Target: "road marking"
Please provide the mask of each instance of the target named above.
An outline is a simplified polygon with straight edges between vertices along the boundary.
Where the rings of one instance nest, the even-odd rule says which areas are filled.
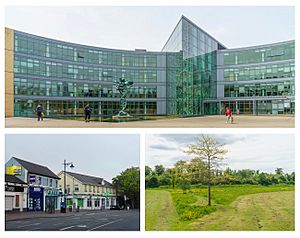
[[[88,226],[86,225],[77,225],[77,227],[82,228],[84,228]]]
[[[35,223],[31,224],[24,225],[17,227],[18,228],[22,228],[28,226],[33,226],[41,224],[42,223]]]
[[[40,230],[42,228],[37,227],[39,228],[37,228],[29,230],[30,231]]]
[[[87,213],[89,214],[84,214],[88,216],[91,215],[95,215],[95,213]]]
[[[76,226],[69,226],[71,227],[67,227],[59,229],[61,231],[63,231],[74,227]]]
[[[91,229],[88,231],[93,231],[94,230],[108,225],[111,224],[121,221],[123,219],[119,219],[105,224],[104,224]]]

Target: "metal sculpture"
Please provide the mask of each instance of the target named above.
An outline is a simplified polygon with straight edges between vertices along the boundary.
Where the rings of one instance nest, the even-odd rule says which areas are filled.
[[[133,85],[133,82],[130,82],[123,78],[120,78],[119,81],[115,81],[114,83],[116,88],[121,95],[120,102],[120,110],[118,114],[117,113],[117,117],[128,117],[130,116],[125,110],[127,106],[127,95],[129,91],[130,87],[134,86]]]

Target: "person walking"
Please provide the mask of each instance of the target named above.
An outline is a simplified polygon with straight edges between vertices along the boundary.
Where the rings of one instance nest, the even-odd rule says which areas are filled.
[[[85,108],[84,106],[85,118],[85,122],[90,122],[90,113],[91,115],[89,103],[86,103]]]
[[[43,114],[42,104],[41,106],[39,103],[36,109],[38,120],[38,121],[43,120],[42,114]]]
[[[232,123],[232,113],[228,106],[225,108],[225,115],[227,118],[226,123]]]

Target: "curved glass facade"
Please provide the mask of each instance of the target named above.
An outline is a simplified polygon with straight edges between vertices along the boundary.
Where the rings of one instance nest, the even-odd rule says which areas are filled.
[[[145,115],[166,114],[166,109],[162,102],[166,100],[164,94],[162,87],[158,88],[165,80],[165,54],[159,52],[155,53],[142,50],[131,51],[113,50],[86,46],[53,40],[28,34],[14,30],[14,116],[30,116],[34,115],[37,104],[42,104],[45,112],[45,116],[60,116],[65,115],[72,116],[78,116],[83,114],[84,105],[88,100],[92,108],[92,112],[94,116],[110,116],[118,113],[119,109],[118,102],[120,95],[114,85],[114,81],[120,78],[125,78],[135,83],[128,95],[128,110],[131,115],[140,114]]]
[[[182,16],[161,52],[149,52],[145,50],[137,50],[133,51],[108,49],[69,43],[33,35],[18,31],[6,29],[6,63],[5,75],[6,79],[6,116],[34,116],[37,105],[42,104],[46,116],[82,116],[85,103],[89,101],[93,116],[97,117],[117,115],[119,108],[120,95],[113,83],[120,78],[124,78],[134,83],[128,94],[128,112],[132,115],[172,115],[187,116],[213,114],[221,114],[226,105],[230,106],[235,113],[256,114],[281,114],[286,113],[293,114],[295,107],[294,97],[295,93],[295,42],[291,41],[260,46],[235,49],[228,49],[218,41],[188,19]]]

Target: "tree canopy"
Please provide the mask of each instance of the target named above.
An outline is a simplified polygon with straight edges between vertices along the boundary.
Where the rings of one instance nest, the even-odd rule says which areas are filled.
[[[139,207],[140,181],[140,169],[137,167],[131,167],[122,172],[117,176],[112,179],[113,183],[113,184],[118,190],[122,190],[127,197],[131,199],[133,203],[132,207]]]

